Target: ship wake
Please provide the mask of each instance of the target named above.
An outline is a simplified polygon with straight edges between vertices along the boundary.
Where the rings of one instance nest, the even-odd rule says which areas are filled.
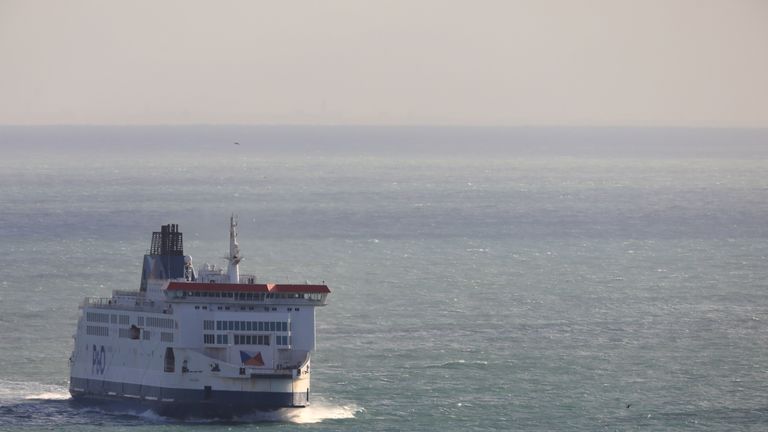
[[[44,384],[33,382],[23,382],[0,380],[0,403],[6,404],[14,401],[37,400],[43,401],[64,400],[70,399],[70,395],[66,386],[51,384]]]
[[[249,414],[237,419],[238,421],[285,422],[300,424],[304,424],[319,423],[328,420],[347,419],[354,418],[356,414],[362,412],[363,409],[353,404],[337,404],[327,401],[315,399],[310,406],[303,408],[284,408],[268,412],[261,412]]]

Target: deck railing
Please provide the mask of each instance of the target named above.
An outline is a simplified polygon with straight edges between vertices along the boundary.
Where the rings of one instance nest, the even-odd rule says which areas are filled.
[[[244,284],[254,284],[258,283],[256,275],[248,274],[240,274],[239,279],[239,283]]]
[[[109,309],[129,309],[147,311],[152,311],[156,312],[161,310],[165,313],[173,313],[172,309],[163,309],[163,305],[159,305],[154,301],[137,297],[135,301],[119,301],[112,297],[86,297],[82,303],[82,307],[93,307]]]

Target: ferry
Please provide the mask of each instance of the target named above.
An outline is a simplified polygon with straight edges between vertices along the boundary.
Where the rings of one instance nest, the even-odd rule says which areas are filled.
[[[116,290],[108,298],[88,297],[82,302],[70,363],[70,392],[74,401],[127,403],[148,408],[163,416],[180,417],[198,416],[227,418],[255,411],[307,406],[310,402],[310,359],[315,347],[315,308],[326,305],[330,290],[326,284],[294,284],[260,283],[254,275],[239,274],[239,265],[242,259],[237,239],[238,222],[234,214],[230,219],[230,243],[227,269],[205,263],[196,270],[191,257],[183,253],[183,236],[176,224],[165,225],[152,234],[151,246],[144,258],[139,289],[134,291]]]

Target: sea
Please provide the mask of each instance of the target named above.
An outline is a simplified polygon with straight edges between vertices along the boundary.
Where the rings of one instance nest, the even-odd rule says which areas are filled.
[[[768,129],[360,127],[304,126],[162,126],[146,127],[0,126],[0,431],[300,431],[768,431]],[[68,391],[68,362],[81,301],[87,296],[109,296],[112,290],[138,289],[142,257],[161,224],[178,223],[193,262],[222,265],[228,245],[229,216],[239,215],[242,271],[276,283],[327,283],[332,291],[328,305],[317,310],[317,350],[313,356],[312,407],[264,412],[231,419],[171,419],[148,410],[112,410],[72,404]]]

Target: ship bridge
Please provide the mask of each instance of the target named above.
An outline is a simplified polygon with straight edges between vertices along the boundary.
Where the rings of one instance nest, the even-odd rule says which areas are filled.
[[[164,290],[167,298],[176,300],[183,299],[194,301],[218,301],[227,300],[234,301],[300,304],[311,304],[315,306],[322,306],[326,304],[326,300],[330,290],[326,284],[262,284],[230,283],[213,283],[182,281],[169,281]]]

